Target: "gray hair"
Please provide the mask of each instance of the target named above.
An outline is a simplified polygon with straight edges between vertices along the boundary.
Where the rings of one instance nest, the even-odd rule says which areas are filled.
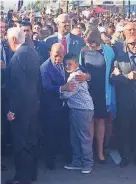
[[[17,43],[20,44],[26,43],[25,42],[25,35],[22,29],[17,27],[13,27],[9,29],[8,28],[7,34],[7,38],[11,38],[15,37],[17,39]]]
[[[63,17],[69,17],[69,19],[70,19],[69,15],[64,13],[62,14],[61,14],[55,19],[55,23],[58,24],[61,20]]]

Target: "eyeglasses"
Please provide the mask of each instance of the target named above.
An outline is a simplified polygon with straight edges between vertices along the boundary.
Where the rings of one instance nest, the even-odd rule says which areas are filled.
[[[124,29],[130,32],[131,31],[136,31],[136,29],[134,28],[130,29]]]
[[[95,44],[96,44],[96,41],[94,40],[88,40],[88,42],[90,45]]]
[[[130,42],[132,43],[127,43],[130,45],[134,47],[135,45],[136,47],[136,42]]]

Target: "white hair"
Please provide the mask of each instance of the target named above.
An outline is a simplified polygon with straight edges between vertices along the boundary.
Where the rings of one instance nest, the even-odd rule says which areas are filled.
[[[8,28],[7,34],[7,38],[11,38],[15,37],[17,40],[17,44],[21,44],[25,43],[25,35],[22,29],[18,27],[13,27],[9,29]]]
[[[60,22],[63,17],[69,17],[70,18],[68,14],[62,13],[64,14],[60,14],[55,20],[55,23],[59,24],[58,23]]]

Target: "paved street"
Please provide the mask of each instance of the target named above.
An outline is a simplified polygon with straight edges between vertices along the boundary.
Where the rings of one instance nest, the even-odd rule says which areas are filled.
[[[41,165],[40,163],[39,170],[39,174],[38,181],[33,184],[136,184],[136,167],[132,164],[131,163],[129,167],[122,169],[121,169],[116,165],[113,163],[111,159],[109,159],[108,163],[105,165],[100,165],[96,164],[91,174],[87,175],[84,175],[79,172],[81,171],[68,171],[63,169],[63,164],[58,162],[56,171],[52,172],[47,171],[42,163]],[[4,184],[4,181],[7,179],[11,179],[13,175],[13,168],[12,164],[8,164],[9,162],[10,161],[5,161],[9,168],[8,171],[6,171],[2,172],[2,184]]]

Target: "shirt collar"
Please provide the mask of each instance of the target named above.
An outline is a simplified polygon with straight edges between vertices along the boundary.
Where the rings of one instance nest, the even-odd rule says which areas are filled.
[[[81,69],[78,67],[71,73],[76,72]]]
[[[55,65],[52,59],[50,57],[51,62],[53,65],[53,66],[57,67],[56,63]],[[63,62],[59,65],[62,65],[63,67]]]
[[[58,39],[61,40],[62,40],[62,36],[63,37],[59,32],[58,35]],[[70,34],[69,32],[66,36],[65,34],[66,40],[70,38]]]
[[[16,51],[20,48],[22,44],[20,44],[16,47]]]
[[[135,55],[128,51],[129,58],[133,57],[131,56],[136,56],[136,55]]]

